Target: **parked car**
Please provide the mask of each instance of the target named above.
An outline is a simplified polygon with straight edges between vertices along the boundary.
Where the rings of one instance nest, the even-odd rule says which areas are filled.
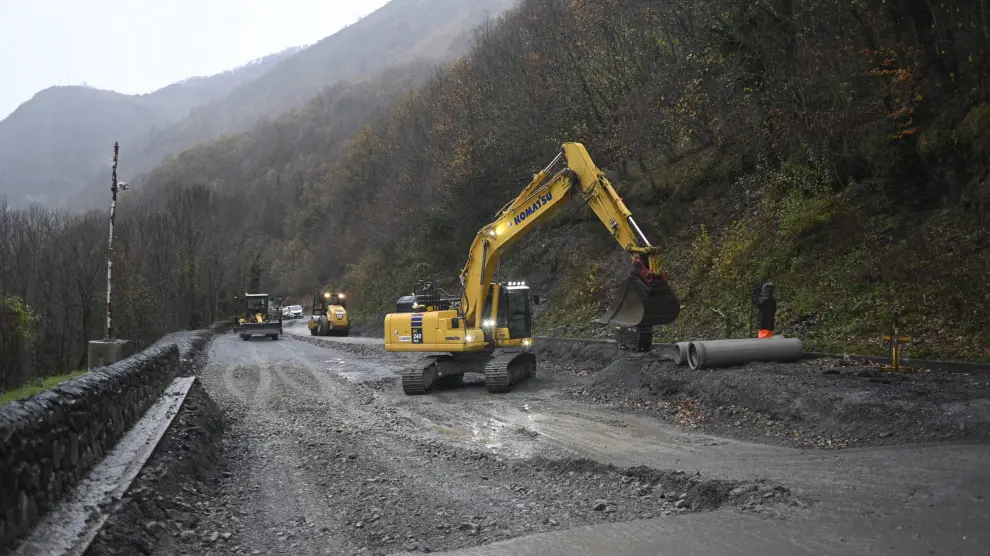
[[[283,316],[292,319],[299,319],[303,317],[304,311],[302,305],[293,305],[283,308]]]

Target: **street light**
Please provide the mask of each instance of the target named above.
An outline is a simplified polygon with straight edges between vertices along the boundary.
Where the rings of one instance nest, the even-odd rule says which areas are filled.
[[[112,179],[111,186],[112,198],[110,208],[109,239],[108,244],[107,271],[107,310],[106,339],[110,341],[113,337],[112,318],[112,284],[113,252],[114,225],[117,195],[119,191],[127,191],[129,188],[129,183],[117,181],[117,169],[119,145],[116,141],[114,147],[114,153],[112,167]]]

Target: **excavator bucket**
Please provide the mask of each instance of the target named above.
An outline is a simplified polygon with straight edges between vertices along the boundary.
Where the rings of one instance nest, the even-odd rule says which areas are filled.
[[[612,306],[600,317],[592,322],[614,326],[628,328],[662,325],[674,322],[679,314],[680,302],[666,281],[658,278],[652,284],[648,284],[637,276],[633,276],[624,281]]]

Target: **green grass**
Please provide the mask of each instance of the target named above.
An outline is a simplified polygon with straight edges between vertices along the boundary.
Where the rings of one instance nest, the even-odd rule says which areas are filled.
[[[62,383],[80,376],[86,373],[86,371],[80,370],[75,372],[43,378],[38,380],[31,384],[12,390],[0,394],[0,406],[4,406],[16,401],[28,399],[53,388]]]

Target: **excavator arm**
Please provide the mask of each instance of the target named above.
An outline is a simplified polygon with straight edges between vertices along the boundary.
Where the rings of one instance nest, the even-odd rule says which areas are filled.
[[[481,229],[471,245],[469,256],[460,276],[464,291],[461,302],[461,314],[469,325],[478,326],[504,250],[520,239],[573,198],[579,199],[592,210],[619,244],[631,255],[634,264],[632,275],[621,286],[618,298],[605,315],[594,322],[626,328],[648,327],[673,322],[679,313],[679,302],[661,273],[658,250],[652,246],[636,224],[631,213],[604,174],[593,162],[584,146],[579,143],[564,143],[560,153],[547,167],[535,175],[523,191],[500,211],[493,222]]]

